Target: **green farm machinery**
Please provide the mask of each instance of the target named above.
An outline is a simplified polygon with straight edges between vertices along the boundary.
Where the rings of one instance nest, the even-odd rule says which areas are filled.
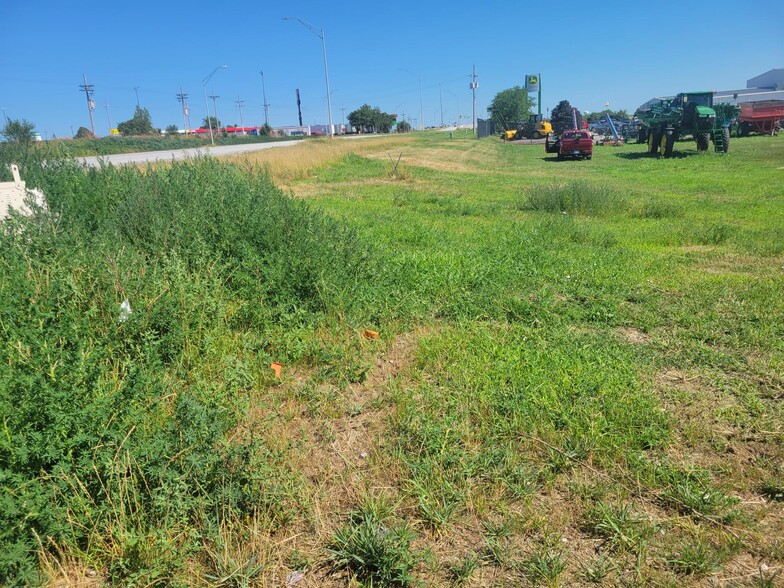
[[[725,153],[729,151],[730,126],[739,113],[739,107],[726,103],[713,104],[714,92],[680,93],[672,100],[660,100],[637,110],[635,115],[645,127],[640,130],[641,137],[647,140],[649,154],[667,158],[672,156],[675,141],[680,137],[691,135],[696,143],[698,151],[706,151],[709,147],[709,142],[713,142],[715,151]]]

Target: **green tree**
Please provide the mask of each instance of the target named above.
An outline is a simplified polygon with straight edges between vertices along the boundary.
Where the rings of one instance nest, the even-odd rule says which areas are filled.
[[[217,131],[220,127],[220,121],[214,117],[210,116],[203,119],[202,124],[200,128],[204,129],[208,129],[211,124],[212,131]]]
[[[178,130],[178,129],[177,125],[171,124],[166,127],[165,132],[168,135],[173,135],[177,134]]]
[[[616,111],[606,109],[600,112],[591,112],[586,115],[585,119],[590,123],[598,122],[605,119],[605,115],[609,114],[612,118],[622,120],[627,120],[631,118],[625,109],[623,109]]]
[[[93,139],[94,136],[90,129],[89,129],[81,125],[77,131],[74,138],[79,139]]]
[[[412,131],[411,130],[411,125],[406,121],[404,120],[397,123],[397,132],[403,133]]]
[[[517,123],[525,122],[532,110],[534,102],[525,89],[519,86],[514,87],[504,90],[496,94],[487,109],[491,120],[501,125],[505,129],[509,130],[515,127]]]
[[[124,135],[147,135],[155,133],[152,125],[150,113],[147,109],[136,105],[134,115],[130,120],[122,122],[117,125],[117,129]]]
[[[574,128],[573,113],[573,108],[568,100],[561,100],[558,104],[551,112],[551,123],[555,134],[558,135],[569,129]],[[576,115],[578,128],[582,127],[582,118],[578,108]]]
[[[371,107],[366,103],[358,109],[350,113],[347,117],[350,124],[356,128],[363,132],[369,132],[388,133],[395,121],[394,117],[390,114],[383,112],[377,107]]]
[[[20,120],[15,119],[8,120],[0,133],[7,139],[14,142],[22,144],[28,144],[33,141],[35,134],[35,125],[25,119]]]

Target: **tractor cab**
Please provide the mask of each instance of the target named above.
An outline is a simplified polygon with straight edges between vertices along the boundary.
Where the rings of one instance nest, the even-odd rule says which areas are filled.
[[[676,100],[684,107],[688,104],[692,103],[696,105],[711,108],[713,107],[713,100],[714,92],[710,91],[699,92],[681,93],[676,96]]]
[[[716,113],[713,107],[713,100],[714,92],[691,92],[678,94],[675,100],[675,104],[683,109],[682,123],[698,132],[707,133],[711,132],[714,126]]]

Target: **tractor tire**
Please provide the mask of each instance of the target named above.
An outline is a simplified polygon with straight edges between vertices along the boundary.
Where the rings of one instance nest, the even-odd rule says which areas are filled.
[[[638,131],[637,138],[637,144],[641,144],[646,142],[648,137],[647,136],[648,134],[646,129],[641,127]]]
[[[729,151],[730,135],[730,129],[727,127],[722,128],[723,148],[723,152],[726,153]]]
[[[532,138],[536,140],[540,139],[542,135],[541,134],[539,131],[534,131],[532,135]]]
[[[709,146],[710,136],[708,133],[699,133],[696,135],[697,147],[697,151],[707,151]]]
[[[674,131],[666,132],[665,133],[662,140],[663,146],[663,154],[665,158],[670,158],[672,155],[676,136]]]
[[[648,140],[648,149],[649,153],[655,156],[658,156],[660,145],[661,137],[660,132],[657,128],[652,128],[649,133]]]

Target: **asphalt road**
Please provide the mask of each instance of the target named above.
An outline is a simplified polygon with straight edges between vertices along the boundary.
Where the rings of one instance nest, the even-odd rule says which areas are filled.
[[[130,153],[78,158],[78,160],[88,166],[98,167],[101,162],[117,165],[135,164],[162,161],[182,160],[202,155],[212,155],[217,156],[232,155],[273,148],[291,147],[300,144],[303,140],[292,140],[275,142],[220,146],[187,149]]]
[[[76,159],[89,167],[99,167],[101,162],[116,165],[136,164],[187,159],[202,155],[222,156],[239,154],[274,148],[292,147],[304,143],[307,139],[298,140],[280,141],[266,143],[259,143],[236,145],[219,146],[200,148],[132,153],[85,157],[80,157]],[[344,140],[367,139],[377,137],[386,137],[390,135],[361,134],[357,135],[336,136],[334,140]]]

